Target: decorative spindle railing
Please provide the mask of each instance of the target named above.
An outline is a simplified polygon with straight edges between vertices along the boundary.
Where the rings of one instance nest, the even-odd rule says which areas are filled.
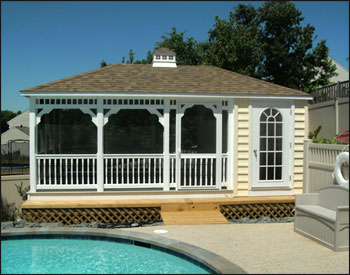
[[[97,171],[97,155],[81,155],[39,155],[36,157],[37,171],[37,189],[97,189],[97,173],[103,173],[104,188],[146,188],[151,187],[164,188],[164,154],[136,154],[138,155],[125,154],[111,155],[113,154],[104,155],[103,171]],[[180,182],[178,188],[185,189],[207,188],[211,189],[219,186],[216,182],[216,165],[217,163],[216,154],[182,154],[180,161]],[[169,171],[169,180],[170,187],[176,187],[176,154],[170,154]],[[227,154],[223,154],[221,160],[221,183],[227,182]]]
[[[37,189],[95,189],[97,184],[96,171],[96,155],[76,155],[72,156],[66,155],[45,155],[36,157],[37,165]]]
[[[130,188],[143,186],[148,187],[154,186],[159,187],[163,186],[163,154],[146,154],[148,155],[139,154],[137,155],[104,155],[104,167],[105,187],[117,188],[119,187],[126,188]]]

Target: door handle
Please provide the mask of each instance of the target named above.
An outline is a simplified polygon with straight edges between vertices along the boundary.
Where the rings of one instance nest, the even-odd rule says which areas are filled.
[[[255,157],[257,157],[257,149],[252,150],[254,151]]]

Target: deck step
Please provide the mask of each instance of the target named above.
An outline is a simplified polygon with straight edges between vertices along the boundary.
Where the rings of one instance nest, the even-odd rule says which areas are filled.
[[[221,213],[219,204],[215,203],[186,203],[182,204],[163,204],[161,207],[161,214],[163,221],[165,225],[190,225],[213,224],[227,224],[229,223],[225,217]]]

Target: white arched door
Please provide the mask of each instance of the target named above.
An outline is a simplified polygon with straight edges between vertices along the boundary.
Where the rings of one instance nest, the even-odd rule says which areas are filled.
[[[292,175],[291,171],[292,163],[292,141],[293,129],[292,110],[291,103],[287,102],[259,102],[257,101],[252,103],[251,130],[251,189],[278,188],[291,188],[292,184]]]

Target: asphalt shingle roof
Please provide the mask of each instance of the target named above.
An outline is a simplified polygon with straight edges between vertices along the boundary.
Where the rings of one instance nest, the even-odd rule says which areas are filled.
[[[37,92],[118,92],[125,93],[129,92],[144,93],[186,93],[244,95],[265,95],[288,96],[310,96],[306,93],[239,74],[213,66],[200,66],[180,65],[175,68],[163,68],[153,67],[149,64],[113,64],[95,70],[23,90],[22,92],[36,91]]]

